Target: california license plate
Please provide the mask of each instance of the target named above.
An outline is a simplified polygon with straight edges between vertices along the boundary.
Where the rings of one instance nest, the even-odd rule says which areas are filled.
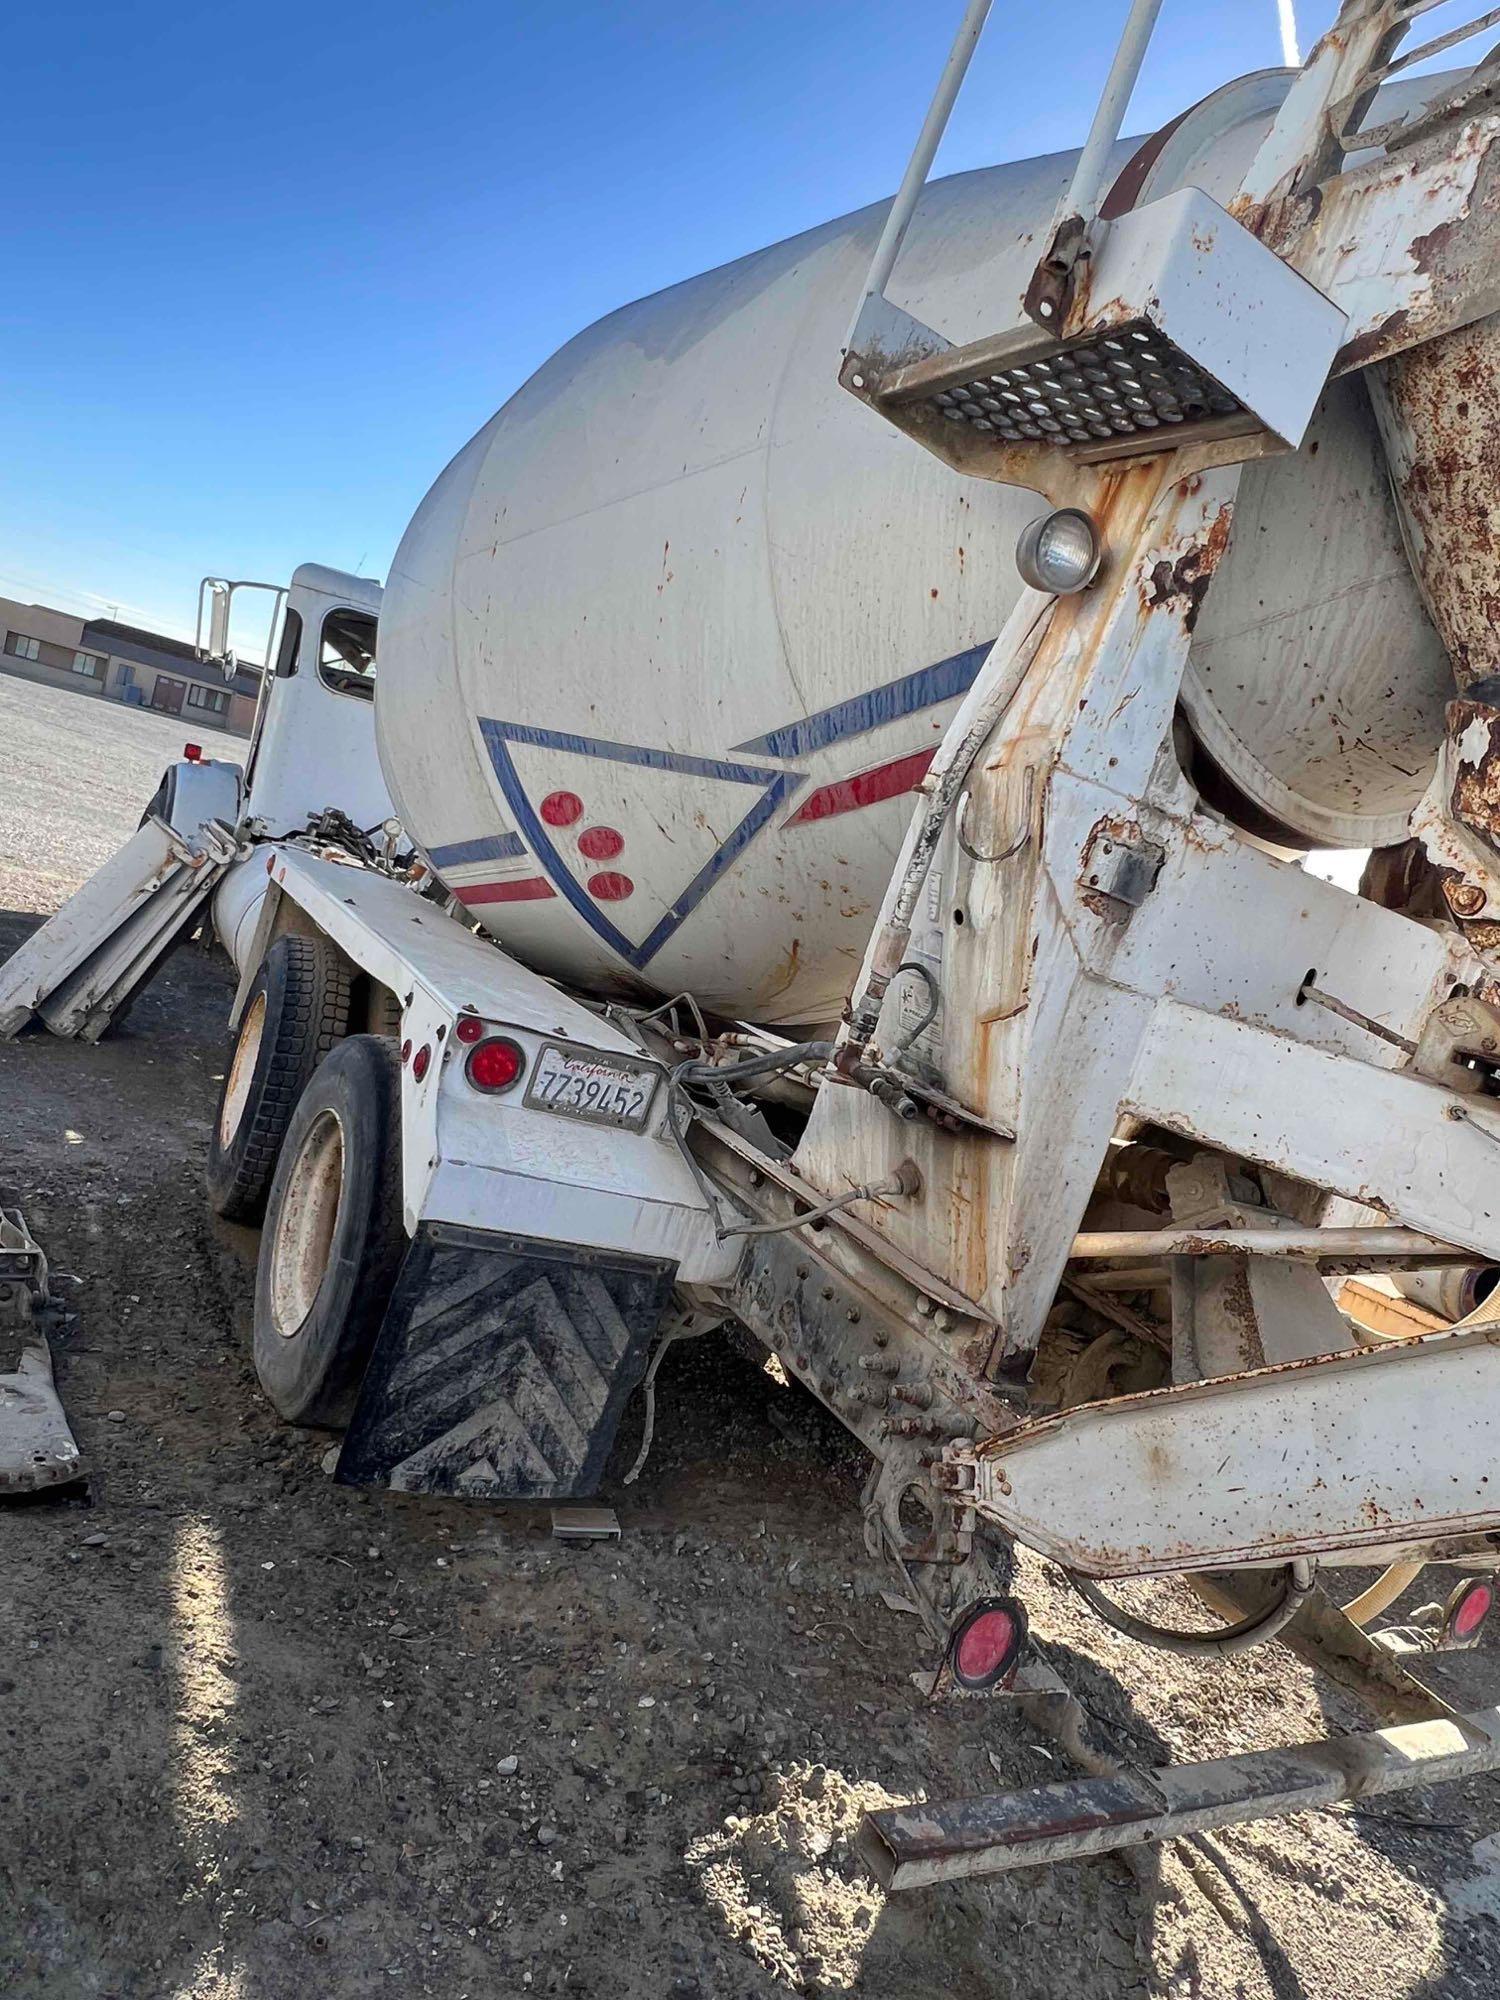
[[[660,1071],[593,1051],[556,1043],[543,1044],[524,1095],[526,1104],[590,1122],[639,1131],[644,1129],[660,1077]]]

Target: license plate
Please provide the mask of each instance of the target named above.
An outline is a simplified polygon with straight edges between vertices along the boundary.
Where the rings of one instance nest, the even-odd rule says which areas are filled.
[[[549,1042],[542,1047],[532,1072],[525,1097],[526,1104],[587,1121],[636,1131],[644,1129],[660,1077],[657,1070],[592,1051]]]

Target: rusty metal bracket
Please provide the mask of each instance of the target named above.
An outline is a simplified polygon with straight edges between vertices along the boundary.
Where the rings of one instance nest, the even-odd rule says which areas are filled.
[[[1146,837],[1139,827],[1126,821],[1102,823],[1094,829],[1084,849],[1077,884],[1117,906],[1116,915],[1123,915],[1141,906],[1152,891],[1165,859],[1165,848]]]

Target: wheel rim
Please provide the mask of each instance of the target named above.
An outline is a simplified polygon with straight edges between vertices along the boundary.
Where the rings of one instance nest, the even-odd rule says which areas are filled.
[[[304,1137],[291,1169],[277,1218],[271,1268],[271,1317],[276,1333],[285,1339],[295,1336],[311,1313],[327,1270],[343,1192],[345,1151],[343,1130],[333,1110],[320,1111]]]
[[[264,1032],[266,1002],[264,993],[258,993],[242,1023],[233,1054],[219,1121],[219,1143],[221,1149],[228,1149],[244,1115]]]

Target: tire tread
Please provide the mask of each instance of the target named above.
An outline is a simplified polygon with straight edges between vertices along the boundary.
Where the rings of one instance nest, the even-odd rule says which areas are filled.
[[[290,934],[275,941],[247,997],[247,1006],[273,977],[272,956],[277,955],[283,969],[281,1002],[266,1027],[273,1039],[268,1050],[264,1042],[245,1115],[228,1149],[220,1147],[219,1136],[224,1093],[228,1090],[235,1043],[231,1041],[224,1081],[211,1132],[208,1169],[209,1198],[216,1213],[228,1220],[253,1223],[262,1218],[278,1159],[295,1107],[318,1065],[348,1030],[353,969],[329,939]]]

